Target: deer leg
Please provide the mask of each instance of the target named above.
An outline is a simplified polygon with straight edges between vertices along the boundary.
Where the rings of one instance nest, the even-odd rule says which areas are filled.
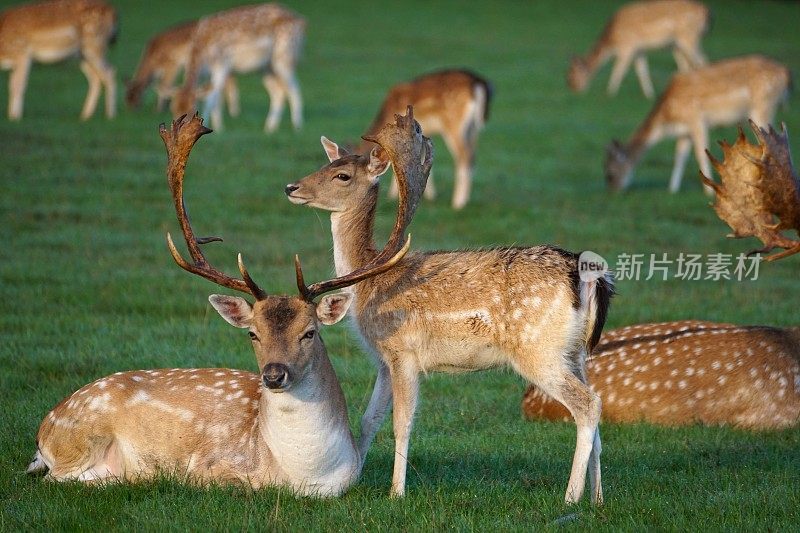
[[[234,77],[229,74],[226,79],[224,89],[226,105],[227,105],[229,115],[232,117],[236,117],[240,115],[239,94],[238,85]]]
[[[263,84],[269,95],[270,102],[269,109],[264,128],[266,132],[270,133],[275,131],[279,124],[285,106],[286,96],[286,90],[280,79],[274,75],[268,73],[263,76],[262,80]]]
[[[164,70],[156,88],[157,98],[157,111],[161,112],[167,109],[167,103],[171,98],[175,90],[175,81],[178,75],[178,68],[169,68]]]
[[[281,81],[288,96],[291,115],[291,119],[294,129],[297,130],[302,127],[302,117],[303,105],[302,98],[294,70],[294,63],[292,59],[287,57],[286,61],[277,61],[273,66],[274,73]]]
[[[105,89],[105,113],[107,118],[114,118],[116,114],[116,81],[114,68],[109,65],[105,59],[105,45],[98,43],[84,44],[83,52],[84,60],[94,72],[96,77]],[[93,113],[95,108],[97,97],[95,97],[95,105],[92,106],[91,111],[88,115],[80,115],[83,120],[88,119]]]
[[[361,419],[361,434],[359,440],[358,446],[362,464],[365,462],[366,456],[373,440],[383,421],[392,402],[392,386],[390,374],[388,366],[381,360],[376,380],[368,406]]]
[[[713,175],[710,162],[705,151],[708,145],[708,134],[706,126],[702,123],[698,123],[692,128],[691,141],[693,145],[695,157],[702,173],[709,178]],[[714,192],[712,188],[704,185],[704,191],[707,196],[713,196]]]
[[[474,153],[466,138],[466,131],[461,131],[456,136],[444,135],[443,136],[454,159],[455,165],[455,179],[452,203],[453,209],[460,209],[464,207],[469,199],[471,187],[471,180],[473,157]]]
[[[86,61],[81,61],[80,68],[86,77],[89,85],[86,97],[82,111],[79,118],[84,121],[91,117],[94,113],[100,93],[102,83],[99,76],[91,64]]]
[[[204,108],[204,115],[209,116],[213,128],[217,130],[222,130],[223,126],[223,118],[221,102],[221,94],[229,73],[228,69],[217,67],[211,69],[210,89],[205,99]]]
[[[31,60],[28,56],[15,63],[9,78],[9,94],[8,117],[11,120],[16,121],[22,118],[24,100],[24,96],[28,80],[31,64]]]
[[[698,68],[706,64],[707,60],[701,50],[699,40],[693,38],[689,40],[684,40],[677,42],[673,50],[673,55],[680,71],[686,71]]]
[[[614,64],[612,70],[607,89],[608,95],[616,95],[620,86],[622,80],[629,67],[633,57],[632,53],[625,52],[618,54]]]
[[[690,137],[679,137],[676,143],[676,146],[674,162],[669,184],[669,191],[672,193],[677,193],[680,188],[682,177],[692,144]]]
[[[652,99],[654,96],[654,87],[650,76],[647,58],[643,55],[638,55],[634,61],[634,67],[641,87],[643,92],[648,99]]]
[[[395,453],[392,485],[390,495],[396,497],[404,496],[405,490],[407,463],[410,436],[419,393],[419,379],[417,369],[410,365],[401,362],[390,368],[392,385],[393,407],[393,427],[395,439]]]

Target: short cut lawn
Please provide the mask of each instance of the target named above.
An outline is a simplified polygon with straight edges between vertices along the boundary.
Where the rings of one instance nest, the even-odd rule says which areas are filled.
[[[22,123],[0,120],[0,358],[0,528],[195,530],[530,530],[559,524],[572,529],[788,530],[800,523],[800,430],[758,433],[719,428],[603,424],[604,507],[562,504],[576,437],[573,424],[527,422],[519,414],[524,382],[508,370],[455,376],[433,375],[424,380],[411,446],[407,497],[388,498],[393,451],[391,420],[385,423],[370,452],[361,480],[343,498],[320,501],[296,498],[280,489],[190,488],[169,480],[133,486],[88,487],[75,484],[52,484],[24,474],[41,418],[61,399],[89,381],[123,369],[216,366],[256,369],[247,336],[219,319],[205,299],[220,289],[175,267],[167,251],[163,235],[178,230],[164,175],[165,153],[156,126],[170,117],[155,112],[152,92],[138,112],[121,108],[118,119],[77,122],[86,84],[74,60],[58,66],[33,66]],[[307,279],[322,279],[333,271],[328,215],[292,205],[284,198],[283,187],[326,163],[319,136],[352,142],[367,125],[390,84],[441,67],[468,66],[492,80],[496,94],[487,128],[480,138],[473,198],[462,212],[449,209],[453,166],[444,145],[436,139],[435,170],[441,197],[420,207],[412,228],[416,250],[550,243],[574,250],[592,249],[613,261],[620,254],[740,253],[758,245],[755,240],[731,241],[700,190],[695,161],[690,160],[680,195],[666,194],[674,144],[666,141],[647,154],[628,193],[609,195],[602,179],[603,148],[613,138],[627,138],[650,108],[630,71],[615,99],[604,95],[609,69],[603,69],[586,95],[568,93],[564,76],[571,53],[586,52],[618,2],[573,1],[505,2],[335,2],[311,0],[288,3],[308,18],[308,35],[299,74],[306,107],[304,129],[294,133],[286,118],[274,136],[261,133],[268,100],[256,75],[240,77],[243,116],[226,120],[226,130],[203,138],[195,149],[187,173],[187,203],[198,233],[224,235],[226,242],[207,248],[211,261],[233,271],[236,251],[245,253],[251,273],[272,293],[294,292],[293,253],[302,253]],[[761,268],[756,281],[623,280],[607,325],[694,318],[747,324],[797,325],[800,255]],[[712,60],[753,52],[768,54],[800,73],[800,4],[792,2],[710,1],[715,20],[703,47]],[[122,29],[110,56],[121,81],[131,75],[147,38],[171,24],[230,6],[218,0],[164,2],[155,7],[130,0],[116,1]],[[339,324],[323,333],[347,399],[354,432],[369,397],[375,371],[351,330]],[[776,116],[789,126],[796,161],[800,156],[800,101],[795,97]],[[650,54],[655,87],[663,88],[675,66],[669,52]],[[383,197],[378,214],[379,239],[392,225],[394,204]],[[735,127],[712,131],[711,139],[734,139]],[[0,102],[7,103],[7,75],[0,76]]]

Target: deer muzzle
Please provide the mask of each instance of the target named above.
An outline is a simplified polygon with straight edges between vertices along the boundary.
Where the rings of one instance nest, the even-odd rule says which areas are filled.
[[[280,392],[288,388],[291,383],[290,375],[288,367],[286,365],[279,363],[271,363],[266,365],[262,373],[262,379],[264,386],[271,390],[271,391]]]

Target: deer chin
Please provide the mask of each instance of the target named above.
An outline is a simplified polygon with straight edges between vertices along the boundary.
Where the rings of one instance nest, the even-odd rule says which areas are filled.
[[[311,199],[293,195],[289,194],[291,195],[287,195],[287,197],[291,203],[298,205],[306,205],[310,203]]]

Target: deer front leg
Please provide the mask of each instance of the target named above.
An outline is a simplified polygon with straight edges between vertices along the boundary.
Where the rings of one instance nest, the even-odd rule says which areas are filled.
[[[618,53],[616,60],[613,66],[607,89],[608,94],[612,96],[617,94],[619,88],[622,80],[630,65],[633,58],[633,54],[627,51],[623,51]]]
[[[101,78],[89,62],[84,60],[80,64],[80,68],[86,77],[89,85],[85,101],[79,118],[84,121],[91,117],[94,113],[97,104],[101,89]]]
[[[466,138],[464,132],[451,139],[449,135],[444,137],[450,151],[453,156],[455,164],[455,181],[452,202],[453,209],[461,209],[466,205],[469,199],[471,188],[472,167],[474,154],[474,150]]]
[[[649,65],[647,59],[644,55],[638,55],[634,61],[634,66],[642,91],[648,99],[652,99],[654,96],[654,89],[649,70]]]
[[[116,85],[115,70],[105,59],[106,48],[104,43],[100,42],[92,42],[88,43],[84,43],[83,52],[84,60],[93,71],[95,76],[100,84],[105,88],[105,113],[107,118],[114,118],[116,114]],[[94,104],[91,108],[91,112],[86,117],[82,114],[81,118],[85,120],[94,113],[97,97],[95,95]]]
[[[205,99],[204,114],[210,117],[211,124],[215,130],[222,130],[223,126],[223,120],[221,104],[221,95],[227,78],[229,73],[228,69],[218,66],[211,69],[211,87]]]
[[[364,464],[368,451],[375,436],[381,425],[392,402],[392,386],[390,374],[388,366],[382,361],[380,361],[377,375],[373,391],[368,406],[361,420],[361,433],[358,444],[362,465]]]
[[[240,113],[239,96],[238,84],[232,75],[229,74],[225,82],[224,90],[226,103],[230,117],[238,117]]]
[[[692,127],[691,137],[691,141],[693,145],[695,157],[702,173],[706,176],[712,176],[711,164],[705,152],[708,145],[708,133],[706,124],[699,122]],[[714,192],[712,188],[704,185],[704,191],[707,196],[713,196]]]
[[[279,78],[272,74],[265,74],[262,79],[263,84],[269,96],[270,101],[268,114],[265,123],[264,130],[269,133],[274,132],[278,126],[285,106],[286,96],[286,91],[283,84]]]
[[[400,361],[390,368],[391,375],[393,402],[393,427],[395,439],[395,452],[392,484],[390,495],[394,497],[401,497],[405,495],[405,488],[410,436],[419,393],[419,382],[418,371],[411,363]]]
[[[686,162],[689,155],[692,143],[691,139],[688,137],[679,137],[676,143],[675,158],[673,168],[669,184],[669,191],[672,193],[677,193],[680,188],[683,173],[685,169]]]
[[[32,60],[28,57],[24,57],[15,64],[9,78],[9,94],[8,119],[15,121],[22,119],[23,110],[24,96],[28,80]]]

